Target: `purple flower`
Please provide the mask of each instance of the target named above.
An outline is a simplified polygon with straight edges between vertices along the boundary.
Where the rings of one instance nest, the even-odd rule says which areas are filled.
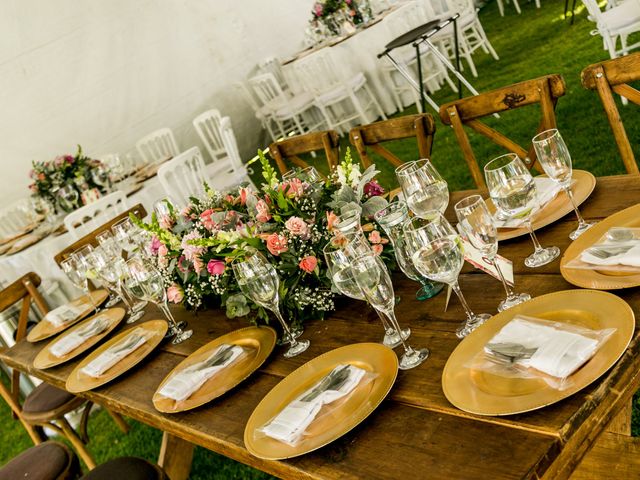
[[[383,187],[379,185],[376,180],[372,180],[365,185],[363,190],[365,195],[369,197],[378,196],[382,195],[385,191]]]

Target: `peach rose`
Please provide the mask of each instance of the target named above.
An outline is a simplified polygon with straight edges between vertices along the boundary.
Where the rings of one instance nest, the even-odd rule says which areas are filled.
[[[307,273],[311,273],[316,269],[317,265],[318,262],[316,257],[312,255],[303,258],[299,263],[299,268]]]
[[[376,230],[373,230],[369,235],[368,237],[369,241],[373,244],[377,244],[381,243],[381,237],[380,233]]]
[[[327,224],[327,229],[328,231],[332,231],[334,227],[335,223],[339,222],[339,217],[332,211],[328,211],[326,212]]]
[[[256,208],[257,212],[256,219],[260,222],[265,223],[272,218],[269,212],[269,208],[267,204],[264,200],[259,200],[256,204]]]
[[[184,293],[181,287],[174,283],[167,290],[167,297],[170,302],[178,304],[182,301],[184,297]]]
[[[306,237],[309,232],[309,228],[306,222],[302,218],[294,216],[290,218],[285,222],[285,226],[291,234],[297,236]]]
[[[277,256],[284,252],[288,251],[287,240],[285,236],[276,233],[272,233],[266,240],[267,248],[272,255]]]
[[[382,244],[376,244],[371,246],[372,250],[375,255],[379,255],[382,253],[383,249],[384,248]]]

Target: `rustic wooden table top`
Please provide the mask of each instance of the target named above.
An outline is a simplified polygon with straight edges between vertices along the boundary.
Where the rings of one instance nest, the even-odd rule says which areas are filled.
[[[411,344],[431,349],[431,356],[424,364],[412,370],[399,372],[397,381],[387,400],[361,425],[329,446],[301,457],[285,461],[267,461],[255,458],[244,449],[243,436],[245,424],[256,405],[280,380],[302,364],[331,349],[351,343],[379,341],[383,332],[375,313],[360,301],[340,299],[336,312],[328,319],[307,324],[303,338],[311,340],[311,347],[297,358],[285,359],[278,347],[259,372],[224,396],[196,410],[173,415],[161,414],[154,409],[151,399],[156,388],[169,371],[187,355],[217,336],[246,325],[243,319],[228,320],[220,311],[190,312],[175,308],[176,317],[188,321],[195,334],[190,340],[176,346],[166,344],[135,369],[109,384],[83,396],[178,437],[283,478],[409,478],[420,472],[432,479],[473,478],[511,479],[530,478],[568,478],[607,425],[625,405],[639,386],[640,344],[637,331],[629,348],[618,364],[593,385],[556,404],[530,413],[504,417],[480,417],[460,411],[447,401],[441,387],[442,370],[449,356],[459,342],[454,333],[463,316],[463,309],[455,299],[444,313],[445,294],[424,302],[415,301],[416,284],[396,274],[394,287],[401,298],[397,311],[400,322],[412,328]],[[500,243],[500,254],[513,260],[517,289],[536,296],[573,287],[559,275],[559,260],[538,269],[525,268],[523,260],[533,250],[529,236]],[[640,202],[640,176],[620,176],[599,178],[595,191],[580,209],[587,220],[597,220]],[[466,265],[460,283],[471,306],[476,312],[494,312],[504,292],[499,282]],[[8,364],[62,388],[77,361],[44,371],[33,369],[32,361],[45,343],[33,344],[22,341],[0,356]],[[570,242],[568,235],[576,226],[575,216],[572,212],[556,223],[538,231],[542,245],[557,245],[564,251]],[[638,311],[640,296],[637,288],[615,292]],[[452,208],[456,201],[473,192],[454,192],[447,216],[454,221]],[[144,320],[163,317],[154,307],[149,307]]]

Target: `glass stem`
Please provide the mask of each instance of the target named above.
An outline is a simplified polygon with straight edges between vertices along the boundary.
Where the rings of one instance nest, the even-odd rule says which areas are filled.
[[[473,320],[474,314],[467,303],[465,298],[460,288],[457,280],[451,284],[451,287],[459,299],[464,309],[469,320]]]
[[[84,289],[84,291],[88,297],[91,304],[94,309],[96,315],[98,312],[98,307],[96,303],[95,303],[92,294],[91,296],[91,291],[89,288],[89,284],[88,280],[85,280]]]
[[[586,223],[580,212],[578,207],[573,196],[570,185],[569,187],[568,187],[564,189],[570,201],[578,219],[579,227],[582,227],[586,225]]]
[[[374,309],[374,310],[378,316],[382,323],[386,334],[392,335],[396,332],[395,331],[391,325],[389,325],[389,323],[382,312],[381,312],[376,309]]]
[[[397,320],[394,309],[393,308],[388,311],[383,313],[387,316],[391,323],[393,327],[398,333],[399,338],[406,353],[410,355],[414,353],[414,349],[406,343],[401,333],[401,329]]]
[[[171,325],[173,331],[175,332],[179,332],[179,329],[176,321],[171,313],[167,303],[166,300],[163,302],[156,303],[161,310]]]
[[[271,309],[274,314],[277,318],[281,324],[283,328],[285,333],[289,339],[290,346],[294,347],[298,343],[291,331],[289,327],[282,316],[278,304],[275,304]]]
[[[514,295],[505,278],[500,268],[496,259],[496,257],[492,257],[494,258],[490,260],[492,264],[495,268],[499,276],[505,290],[508,299],[513,297]]]
[[[543,249],[540,244],[534,232],[533,226],[531,221],[529,218],[526,222],[526,226],[529,232],[529,233],[534,245],[534,249],[536,253],[542,251]]]
[[[121,299],[127,308],[128,312],[126,313],[131,314],[132,312],[132,306],[131,304],[126,297],[123,290],[121,284],[116,284],[118,285],[114,285],[114,290],[118,295]]]

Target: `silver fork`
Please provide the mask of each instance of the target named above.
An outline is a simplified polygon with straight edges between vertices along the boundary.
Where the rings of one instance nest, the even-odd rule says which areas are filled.
[[[116,349],[111,351],[112,354],[116,354],[123,351],[128,349],[137,343],[143,336],[139,334],[138,334],[131,336],[127,341]]]
[[[299,400],[303,402],[309,402],[315,399],[322,393],[328,390],[337,390],[344,384],[349,377],[349,365],[346,365],[336,370],[335,370],[328,375],[315,387],[306,395]]]
[[[595,246],[585,250],[590,254],[597,258],[602,259],[607,259],[619,255],[623,254],[629,251],[634,245],[627,245],[625,246]]]

